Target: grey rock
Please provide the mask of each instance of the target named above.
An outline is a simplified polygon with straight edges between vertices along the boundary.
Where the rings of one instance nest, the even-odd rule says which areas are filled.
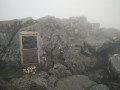
[[[25,24],[26,22],[34,20],[31,18],[33,17],[29,17],[25,18],[19,20],[22,21],[22,24]]]
[[[47,81],[43,78],[39,78],[41,77],[33,79],[32,78],[31,86],[31,90],[48,90],[47,87]]]
[[[52,76],[53,75],[58,77],[69,76],[73,74],[68,70],[67,70],[66,66],[63,65],[59,63],[53,65],[55,66],[49,70],[49,72]]]
[[[53,76],[50,76],[47,81],[48,83],[48,87],[55,87],[55,83],[59,80],[55,77]]]
[[[65,66],[59,63],[54,64],[54,67],[52,68],[57,69],[67,69]]]
[[[108,82],[108,87],[109,85],[110,89],[115,90],[119,90],[120,88],[119,89],[120,85],[120,84],[115,82]]]
[[[12,86],[10,86],[14,89],[24,89],[22,90],[26,89],[30,89],[31,81],[28,75],[26,75],[20,78],[13,79],[11,80]]]
[[[57,86],[60,90],[84,90],[90,86],[96,84],[96,83],[90,80],[89,79],[87,76],[79,75],[74,75],[60,80],[58,81]]]
[[[56,86],[56,84],[58,80],[56,77],[52,76],[50,76],[47,81],[48,89],[49,90],[59,90]]]
[[[115,73],[119,75],[120,75],[120,54],[113,54],[115,55],[110,56],[109,61],[111,66],[110,68],[112,71],[113,69]]]
[[[110,89],[106,86],[102,84],[98,84],[93,86],[89,89],[92,90],[108,90]]]
[[[65,54],[63,56],[65,60],[65,64],[70,70],[73,74],[81,74],[86,72],[87,70],[87,68],[91,68],[95,66],[97,60],[96,59],[94,56],[92,57],[87,56],[80,53],[80,51],[75,49],[75,47],[71,47],[70,49],[66,50]]]
[[[19,20],[4,21],[0,21],[0,66],[3,66],[8,69],[12,67],[13,68],[17,70],[18,67],[20,67],[20,62],[19,41],[19,32],[24,31],[35,31],[39,33],[41,37],[40,40],[40,56],[42,57],[41,64],[43,64],[38,66],[48,68],[45,70],[49,70],[50,74],[54,76],[62,75],[62,76],[66,75],[79,74],[83,74],[88,72],[88,69],[91,70],[95,69],[97,65],[96,65],[98,58],[96,58],[93,52],[93,51],[97,52],[101,51],[101,47],[105,46],[104,45],[104,44],[119,41],[120,33],[118,30],[111,28],[112,29],[100,28],[100,24],[96,23],[89,23],[85,17],[72,17],[68,19],[60,19],[53,17],[48,16],[48,17],[41,18],[38,20],[34,20],[30,18]],[[111,67],[118,75],[119,73],[119,64],[118,66],[119,61],[119,57],[117,56],[112,56],[111,55],[112,59],[110,59]],[[25,78],[21,78],[13,81],[13,85],[18,87],[19,88],[27,88],[22,84],[20,84],[25,82],[25,85],[29,87],[29,79]],[[40,78],[46,79],[50,77],[45,73],[41,73],[41,76],[38,75],[37,78],[42,77]],[[38,81],[34,80],[32,85],[37,87],[38,86],[39,87]],[[102,75],[98,73],[96,77],[102,78]],[[47,88],[47,86],[43,84],[43,87]],[[6,62],[5,64],[1,63],[2,61]],[[54,84],[52,88],[51,86],[51,90],[53,88],[54,90]],[[60,64],[55,64],[57,63],[62,63]],[[77,87],[79,87],[80,86],[78,84]],[[83,88],[80,87],[82,90]]]
[[[47,79],[49,76],[46,72],[42,71],[39,73],[39,77]]]
[[[51,87],[47,90],[60,90],[60,89],[56,87],[52,87],[51,89]]]
[[[47,90],[47,86],[48,88],[47,84],[47,80],[46,79],[41,77],[37,74],[35,75],[31,75],[33,76],[28,75],[22,76],[24,77],[14,79],[14,78],[11,80],[9,85],[7,85],[10,89],[15,90],[13,89],[18,90],[26,90],[24,89],[31,90]]]
[[[18,37],[19,32],[24,31],[35,31],[39,33],[42,39],[40,39],[40,41],[44,41],[40,43],[40,56],[44,55],[43,54],[42,48],[43,49],[45,50],[47,63],[46,67],[50,67],[54,64],[52,63],[57,63],[62,62],[63,64],[65,59],[68,62],[76,53],[74,52],[77,52],[77,54],[75,57],[82,56],[78,54],[79,53],[80,53],[82,47],[83,51],[89,55],[92,55],[91,51],[86,47],[84,47],[84,44],[79,46],[79,48],[74,45],[76,45],[82,43],[81,41],[85,42],[90,45],[91,45],[91,47],[98,51],[103,44],[108,42],[112,40],[111,39],[110,34],[108,38],[106,32],[103,31],[107,29],[102,29],[99,27],[100,25],[96,23],[88,23],[87,19],[84,17],[83,16],[79,17],[72,17],[68,19],[60,19],[53,17],[48,16],[48,17],[41,18],[38,20],[34,20],[30,18],[25,18],[27,19],[8,21],[4,22],[0,22],[0,46],[0,52],[2,52],[0,57],[3,57],[0,59],[9,62],[7,63],[7,67],[8,67],[10,63],[16,64],[16,66],[18,66],[20,62],[19,63],[20,60],[19,55],[20,57],[19,48],[19,35]],[[80,70],[84,71],[84,68],[86,68],[85,64],[84,66],[83,63],[84,63],[88,65],[89,64],[85,62],[94,62],[94,64],[88,66],[94,66],[94,65],[96,61],[95,60],[88,57],[86,57],[86,59],[82,61],[78,61],[79,65],[77,67],[81,68]],[[84,59],[83,55],[82,58],[77,58],[80,60]],[[71,58],[65,58],[69,56],[70,54]],[[116,36],[116,34],[115,34],[111,36],[114,37],[112,36]],[[119,33],[119,31],[115,31],[118,33]],[[5,49],[5,52],[2,51]],[[117,34],[118,38],[119,34]],[[72,51],[69,53],[67,52]],[[77,29],[77,34],[76,32]],[[72,48],[70,47],[73,46]]]
[[[3,55],[6,54],[7,51],[6,51],[9,46],[10,45],[12,40],[16,34],[19,30],[21,27],[22,29],[22,22],[21,24],[20,20],[13,20],[9,21],[0,21],[0,59],[2,59]]]

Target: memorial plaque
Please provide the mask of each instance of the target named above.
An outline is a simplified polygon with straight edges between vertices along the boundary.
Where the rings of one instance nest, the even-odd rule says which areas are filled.
[[[22,39],[23,49],[26,49],[37,48],[37,37],[35,36],[22,36]]]
[[[20,48],[21,58],[21,62],[23,65],[36,64],[40,62],[39,51],[39,33],[35,32],[27,32],[23,31],[25,32],[20,32],[19,36],[20,44]]]

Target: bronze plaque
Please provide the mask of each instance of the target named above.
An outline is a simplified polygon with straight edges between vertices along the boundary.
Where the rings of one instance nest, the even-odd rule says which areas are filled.
[[[21,58],[21,62],[23,65],[36,64],[40,62],[39,53],[39,33],[35,32],[27,32],[23,31],[25,32],[20,32],[19,36],[20,44],[20,48]]]

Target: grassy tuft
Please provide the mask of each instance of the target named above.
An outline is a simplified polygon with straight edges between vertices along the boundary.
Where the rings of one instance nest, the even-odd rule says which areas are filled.
[[[19,68],[16,72],[14,69],[0,69],[0,76],[4,78],[14,78],[12,77],[18,78],[23,76],[24,74],[22,70],[20,69]]]

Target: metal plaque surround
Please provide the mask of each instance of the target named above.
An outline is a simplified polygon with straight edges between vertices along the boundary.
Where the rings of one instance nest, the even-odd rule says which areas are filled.
[[[40,56],[39,52],[40,54],[39,49],[39,37],[40,37],[38,32],[26,31],[22,31],[24,32],[20,32],[19,35],[19,42],[20,46],[19,44],[20,47],[21,61],[22,64],[25,65],[35,64],[40,63]]]

